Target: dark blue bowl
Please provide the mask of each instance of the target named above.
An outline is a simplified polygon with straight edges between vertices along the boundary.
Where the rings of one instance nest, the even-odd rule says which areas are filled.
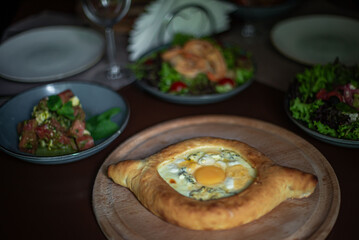
[[[245,6],[237,5],[237,8],[234,13],[234,16],[238,17],[245,20],[253,20],[253,21],[280,17],[288,13],[293,10],[299,5],[301,1],[299,0],[287,0],[283,2],[283,3],[271,6]]]
[[[108,88],[97,84],[78,82],[59,82],[45,85],[28,90],[14,97],[1,106],[0,111],[0,149],[12,156],[30,162],[40,164],[59,164],[73,162],[90,156],[98,152],[104,148],[116,138],[118,137],[126,126],[129,118],[129,108],[126,102],[119,94]],[[95,146],[89,149],[79,152],[67,155],[47,157],[40,157],[19,151],[18,144],[18,135],[16,127],[19,122],[30,119],[33,108],[42,98],[59,93],[70,88],[79,99],[88,118],[101,113],[113,107],[119,107],[122,111],[111,119],[119,125],[119,130],[111,136],[107,138],[95,141]]]

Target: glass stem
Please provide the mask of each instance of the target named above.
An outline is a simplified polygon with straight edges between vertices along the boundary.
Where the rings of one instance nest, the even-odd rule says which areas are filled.
[[[111,79],[115,79],[119,77],[120,73],[120,68],[116,61],[116,49],[114,33],[112,27],[107,27],[105,30],[107,45],[107,55],[109,63],[109,67],[107,77]]]
[[[256,34],[256,28],[254,24],[249,22],[246,22],[242,28],[241,33],[242,36],[246,38],[254,37]]]

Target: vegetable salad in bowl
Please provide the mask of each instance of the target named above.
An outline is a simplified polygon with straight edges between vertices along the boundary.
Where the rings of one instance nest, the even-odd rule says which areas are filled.
[[[196,38],[182,34],[177,34],[170,45],[151,52],[133,63],[131,67],[136,76],[139,81],[144,81],[149,85],[159,90],[160,92],[179,96],[196,96],[226,93],[242,85],[250,80],[254,74],[254,68],[251,54],[236,46],[224,46],[212,38]]]
[[[349,66],[345,66],[337,60],[333,63],[322,65],[317,65],[298,74],[290,87],[288,92],[289,112],[292,118],[298,122],[303,126],[318,133],[329,137],[346,140],[350,140],[359,141],[359,65]]]
[[[37,156],[60,156],[86,150],[95,146],[95,140],[107,137],[116,132],[119,126],[110,120],[111,117],[119,112],[120,108],[112,108],[98,115],[96,115],[87,120],[85,112],[81,106],[80,99],[69,89],[58,94],[49,96],[44,98],[34,107],[31,115],[31,119],[26,120],[18,123],[17,128],[19,136],[19,150],[23,152],[33,154]]]

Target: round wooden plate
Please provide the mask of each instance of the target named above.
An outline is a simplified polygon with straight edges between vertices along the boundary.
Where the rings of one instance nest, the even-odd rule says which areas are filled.
[[[93,192],[93,205],[95,214],[102,231],[108,239],[188,239],[277,239],[325,239],[331,230],[338,215],[340,204],[340,191],[337,178],[331,166],[322,154],[310,144],[298,136],[284,129],[269,123],[253,119],[233,116],[212,115],[181,118],[162,123],[141,132],[132,137],[115,149],[104,162],[99,171],[95,181]],[[255,221],[229,230],[213,231],[199,231],[186,229],[173,225],[162,220],[143,207],[133,194],[127,189],[112,182],[107,176],[106,172],[109,165],[125,159],[142,159],[173,143],[196,136],[212,136],[240,140],[258,149],[280,165],[296,168],[316,175],[319,180],[316,190],[309,198],[287,200],[269,213]]]

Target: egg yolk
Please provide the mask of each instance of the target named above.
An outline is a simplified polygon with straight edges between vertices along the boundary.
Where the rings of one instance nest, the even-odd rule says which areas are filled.
[[[196,170],[194,174],[196,181],[203,185],[213,185],[217,184],[221,182],[226,178],[225,173],[221,168],[214,166],[205,166]]]

